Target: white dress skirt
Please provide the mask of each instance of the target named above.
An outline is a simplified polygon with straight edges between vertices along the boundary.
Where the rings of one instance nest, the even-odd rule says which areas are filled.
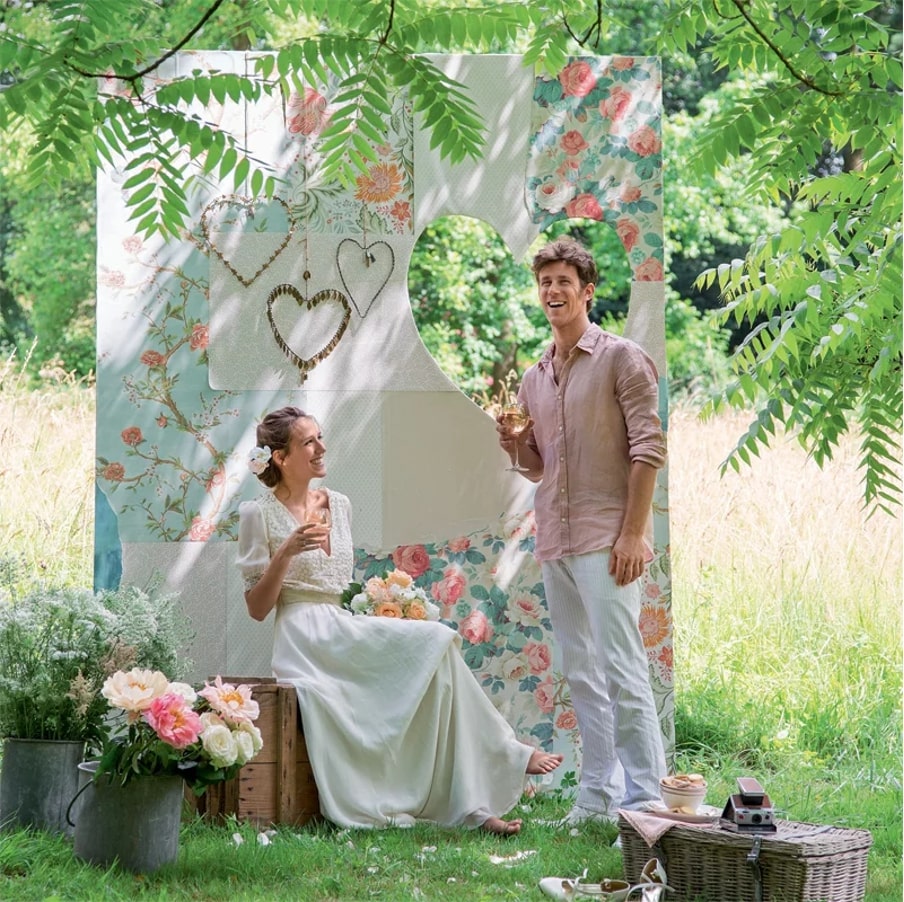
[[[296,685],[306,741],[324,817],[345,827],[405,826],[421,820],[448,826],[478,826],[491,816],[502,816],[514,807],[522,794],[531,747],[523,744],[484,693],[460,654],[461,639],[455,631],[439,622],[417,622],[351,614],[340,606],[339,596],[352,580],[353,560],[349,501],[343,494],[327,490],[333,520],[329,555],[321,549],[297,555],[288,571],[276,611],[272,669],[275,678]],[[246,589],[258,582],[272,555],[299,523],[271,492],[240,506],[239,563]]]

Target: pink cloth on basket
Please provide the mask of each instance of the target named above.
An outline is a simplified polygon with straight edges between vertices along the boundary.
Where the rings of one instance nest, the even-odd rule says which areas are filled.
[[[644,840],[650,848],[669,830],[675,825],[692,826],[699,829],[715,829],[716,823],[706,823],[702,824],[698,821],[682,821],[672,817],[668,818],[652,813],[623,809],[619,809],[618,814],[622,816]]]

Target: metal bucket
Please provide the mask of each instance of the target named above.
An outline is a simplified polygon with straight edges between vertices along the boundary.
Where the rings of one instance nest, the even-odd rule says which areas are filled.
[[[30,827],[71,836],[73,829],[66,819],[67,807],[78,789],[78,766],[84,755],[84,743],[70,741],[13,739],[4,740],[2,766],[0,770],[0,825],[5,829]]]
[[[108,866],[116,862],[124,869],[138,873],[150,872],[177,860],[184,787],[182,778],[174,776],[133,776],[125,786],[105,775],[94,781],[98,761],[78,764],[80,786],[77,818],[75,823],[74,850],[76,857],[97,865]]]

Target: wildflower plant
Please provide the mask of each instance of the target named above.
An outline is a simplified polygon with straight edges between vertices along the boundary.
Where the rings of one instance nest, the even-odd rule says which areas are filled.
[[[75,588],[38,588],[21,597],[13,597],[0,589],[0,738],[83,741],[95,749],[103,736],[108,707],[100,691],[106,678],[119,669],[137,666],[163,668],[179,673],[188,663],[180,656],[191,637],[188,621],[181,612],[175,595],[162,596],[132,586],[98,593]]]

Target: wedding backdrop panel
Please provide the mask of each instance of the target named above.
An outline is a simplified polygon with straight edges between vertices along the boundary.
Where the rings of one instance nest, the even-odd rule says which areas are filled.
[[[227,130],[283,178],[281,195],[269,201],[209,180],[197,180],[190,232],[177,240],[143,239],[131,228],[124,189],[126,161],[99,176],[96,583],[161,581],[164,590],[178,592],[197,631],[191,655],[198,678],[215,672],[268,675],[272,626],[248,618],[235,565],[238,504],[263,490],[245,465],[258,420],[269,410],[292,403],[317,416],[326,439],[329,485],[352,499],[357,577],[401,566],[441,605],[443,619],[463,636],[465,657],[488,695],[526,741],[573,757],[579,740],[547,613],[539,569],[534,560],[533,486],[507,470],[491,418],[446,378],[421,341],[409,302],[406,273],[415,241],[430,221],[452,214],[481,218],[494,227],[519,261],[548,224],[566,218],[596,219],[617,231],[634,273],[626,334],[648,349],[660,371],[661,418],[667,422],[663,276],[660,70],[657,58],[615,56],[572,59],[556,78],[535,74],[516,56],[431,56],[431,60],[469,89],[488,126],[485,158],[453,166],[438,157],[404,93],[395,98],[387,142],[373,148],[377,159],[349,190],[320,178],[318,140],[336,84],[309,84],[303,93],[265,98],[256,104],[211,101],[191,111]],[[655,556],[646,578],[640,620],[666,745],[673,748],[672,656],[666,471],[662,471],[654,503]],[[159,83],[195,71],[253,72],[249,53],[179,53],[158,76]]]

